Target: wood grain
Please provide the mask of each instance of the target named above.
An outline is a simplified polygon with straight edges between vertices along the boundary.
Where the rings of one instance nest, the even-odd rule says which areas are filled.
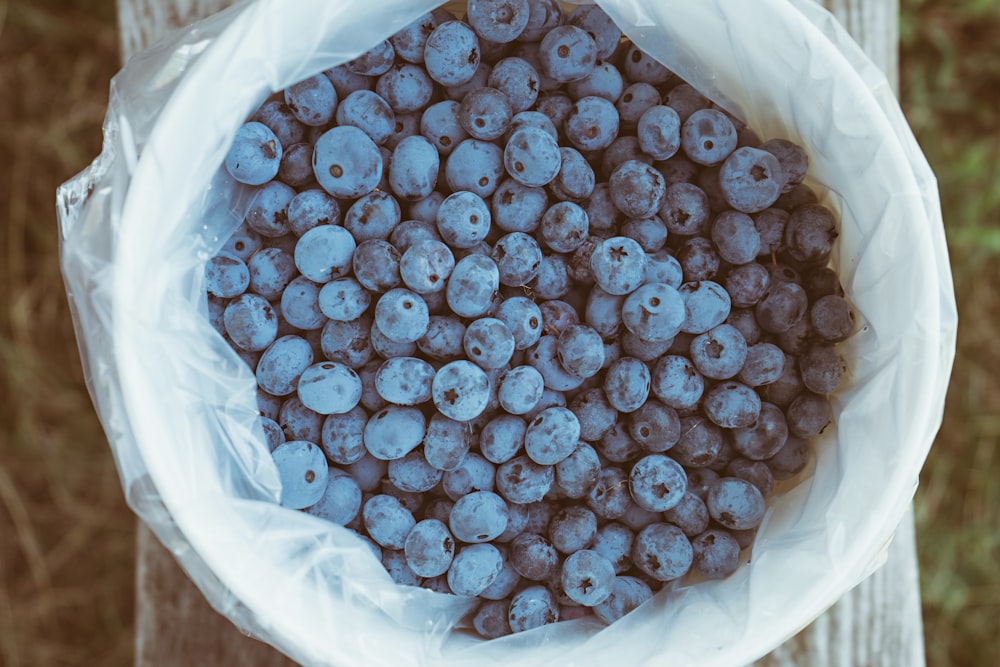
[[[831,610],[755,665],[761,667],[922,667],[925,663],[912,511],[906,516],[891,547],[886,565],[842,598]],[[140,667],[180,667],[195,664],[253,667],[283,667],[295,664],[270,647],[244,635],[226,619],[215,612],[151,532],[141,523],[137,531],[136,665]],[[173,30],[233,4],[236,0],[118,0],[122,54],[125,59]],[[898,0],[825,0],[822,4],[833,12],[896,87],[898,63]]]

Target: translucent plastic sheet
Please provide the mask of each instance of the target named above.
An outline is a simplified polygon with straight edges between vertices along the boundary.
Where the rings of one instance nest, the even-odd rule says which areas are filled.
[[[611,627],[576,620],[485,643],[458,625],[471,602],[419,589],[397,587],[362,543],[340,527],[278,505],[279,480],[258,425],[253,376],[210,325],[205,315],[203,265],[240,221],[250,194],[217,177],[226,148],[242,120],[271,92],[352,58],[440,3],[433,0],[263,0],[231,9],[138,56],[113,81],[104,152],[90,167],[58,191],[64,273],[89,386],[115,456],[129,503],[167,546],[214,606],[239,626],[307,665],[606,665],[736,665],[752,661],[801,628],[877,567],[916,486],[920,469],[940,422],[953,355],[957,319],[935,180],[881,74],[829,15],[806,0],[739,3],[722,0],[603,0],[599,2],[635,43],[747,121],[763,138],[784,137],[801,143],[810,153],[810,181],[843,222],[835,263],[864,328],[844,345],[851,376],[833,400],[839,427],[820,438],[813,474],[772,502],[747,566],[728,580],[674,588]]]

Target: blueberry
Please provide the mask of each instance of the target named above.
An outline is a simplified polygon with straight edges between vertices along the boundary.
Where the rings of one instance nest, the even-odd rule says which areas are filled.
[[[630,576],[618,576],[612,586],[612,594],[601,603],[593,607],[594,614],[605,623],[609,625],[618,620],[652,598],[652,592],[649,586],[641,579]]]
[[[445,179],[453,192],[467,190],[485,198],[493,194],[504,175],[503,156],[503,149],[492,143],[475,139],[465,139],[452,151],[445,164]]]
[[[408,535],[417,523],[411,511],[405,508],[396,497],[385,494],[379,494],[371,497],[364,504],[362,508],[362,515],[365,527],[370,537],[381,546],[390,549],[403,549]]]
[[[354,202],[345,214],[343,225],[354,237],[359,244],[369,240],[383,240],[388,238],[394,228],[401,221],[401,209],[395,198],[386,192],[379,190],[363,196]]]
[[[729,118],[722,112],[714,109],[702,109],[693,113],[684,122],[681,129],[681,145],[688,158],[694,162],[703,165],[714,165],[722,163],[736,148],[737,138],[735,127]]]
[[[647,253],[655,253],[661,250],[667,242],[668,231],[665,225],[658,216],[654,215],[650,217],[638,219],[630,219],[622,225],[621,230],[622,235],[635,239]]]
[[[710,516],[706,505],[700,496],[688,490],[678,504],[663,513],[666,521],[677,526],[690,538],[694,537],[707,529],[710,521]]]
[[[351,126],[341,126],[333,128],[322,135],[314,144],[313,165],[314,172],[317,181],[324,190],[335,197],[345,199],[354,199],[370,192],[379,184],[383,169],[382,157],[374,141],[359,128]]]
[[[624,89],[621,97],[614,103],[619,114],[622,129],[636,130],[640,118],[647,110],[661,104],[661,97],[658,91],[653,85],[643,82],[633,82]]]
[[[434,368],[424,360],[413,357],[396,357],[383,362],[376,375],[376,389],[385,400],[398,405],[416,405],[430,400],[432,380],[435,374]]]
[[[762,395],[769,401],[783,408],[787,407],[804,389],[800,375],[796,366],[795,359],[786,353],[782,373],[778,379],[766,386]]]
[[[443,240],[453,247],[460,248],[472,248],[485,239],[490,230],[491,214],[488,206],[482,198],[473,192],[459,191],[451,194],[442,201],[437,213],[437,228]]]
[[[691,359],[701,374],[712,379],[721,380],[736,376],[745,362],[748,348],[746,341],[737,329],[727,324],[720,324],[707,332],[696,336],[692,341],[690,351]]]
[[[395,406],[386,406],[372,415],[364,429],[364,444],[369,453],[376,458],[387,461],[400,458],[417,447],[423,439],[426,432],[426,419],[421,411],[415,407]]]
[[[314,188],[299,192],[289,203],[286,210],[289,227],[296,236],[300,236],[314,227],[327,224],[337,224],[341,215],[341,210],[337,200],[321,189]]]
[[[360,488],[351,475],[338,468],[330,467],[328,473],[327,486],[323,495],[317,503],[307,508],[308,513],[341,525],[345,525],[355,519],[360,511],[362,499],[362,494]]]
[[[274,419],[261,415],[259,419],[264,435],[268,447],[268,451],[273,452],[278,446],[287,440],[279,424]]]
[[[533,367],[524,365],[515,367],[504,373],[501,377],[498,392],[498,399],[502,408],[512,415],[520,415],[530,412],[536,407],[541,398],[544,388],[544,380],[541,374]]]
[[[509,362],[514,350],[514,336],[503,322],[495,318],[484,317],[473,321],[466,329],[463,341],[463,345],[468,359],[485,369],[494,369],[501,368]]]
[[[305,232],[296,242],[294,258],[295,265],[304,277],[315,283],[326,283],[333,279],[345,276],[350,271],[356,246],[355,239],[349,231],[337,225],[322,225]]]
[[[553,197],[562,201],[582,202],[591,195],[596,185],[596,178],[593,168],[586,158],[577,149],[566,147],[559,147],[561,164],[558,173],[548,186],[548,190]]]
[[[602,60],[609,59],[618,47],[622,36],[621,30],[599,5],[577,5],[569,15],[567,22],[584,30],[594,39],[597,51],[597,59]]]
[[[262,185],[272,179],[277,175],[282,155],[282,145],[278,138],[270,128],[259,122],[247,122],[238,129],[225,158],[225,166],[230,175],[239,182],[251,185]]]
[[[380,297],[375,307],[375,324],[380,332],[391,341],[399,343],[408,343],[417,341],[426,333],[429,325],[429,315],[426,303],[417,293],[401,288],[396,288],[387,292]]]
[[[638,120],[637,133],[639,144],[643,151],[656,160],[666,160],[673,156],[680,148],[681,141],[680,136],[681,118],[675,110],[669,106],[657,105],[645,110]]]
[[[328,415],[323,422],[320,443],[328,458],[335,463],[342,465],[354,463],[362,458],[366,452],[363,440],[364,428],[368,418],[367,412],[362,406],[358,405],[345,413]]]
[[[480,140],[491,141],[499,138],[505,134],[509,128],[513,115],[513,110],[505,94],[496,88],[482,87],[473,90],[463,97],[458,112],[458,119],[463,128],[472,138]]]
[[[515,570],[524,578],[533,581],[543,581],[548,579],[556,572],[559,565],[559,555],[555,548],[549,540],[542,536],[531,532],[525,532],[514,538],[510,545],[510,561]]]
[[[558,339],[557,354],[563,368],[574,375],[584,378],[591,377],[602,369],[604,361],[604,351],[602,339],[595,329],[586,325],[574,324],[563,329]]]
[[[629,416],[628,427],[629,435],[647,451],[656,453],[666,451],[675,445],[680,437],[680,419],[675,409],[665,405],[654,399],[650,399]]]
[[[447,527],[442,521],[434,519],[425,519],[415,524],[407,536],[403,548],[407,563],[416,574],[422,577],[435,577],[443,574],[448,571],[453,559],[455,551],[455,542]]]
[[[727,274],[724,280],[725,288],[732,300],[732,305],[738,308],[748,308],[754,306],[763,296],[770,284],[770,275],[766,268],[759,263],[751,262],[731,269]]]
[[[337,93],[338,99],[343,99],[353,91],[361,89],[372,90],[375,84],[375,78],[356,73],[349,69],[347,62],[322,72],[333,85]]]
[[[345,322],[355,320],[361,316],[368,308],[371,302],[371,293],[353,278],[340,278],[324,284],[318,295],[318,306],[325,316],[333,320]]]
[[[769,384],[781,377],[784,368],[785,356],[779,347],[771,343],[762,342],[749,346],[746,360],[739,374],[740,381],[752,387],[757,387]]]
[[[641,455],[641,446],[630,436],[625,420],[620,420],[608,430],[596,444],[600,453],[607,462],[625,464]]]
[[[651,375],[647,366],[636,358],[624,357],[615,361],[608,367],[603,384],[604,390],[610,404],[620,412],[628,413],[637,410],[646,400],[649,394],[651,386]]]
[[[289,146],[301,142],[305,139],[306,128],[295,116],[289,107],[281,100],[274,99],[266,102],[251,116],[251,122],[259,122],[268,127],[274,134],[282,147]]]
[[[479,447],[482,454],[486,459],[493,463],[499,464],[507,462],[517,454],[524,443],[524,437],[528,426],[521,417],[509,414],[502,414],[493,418],[484,426],[480,436]]]
[[[569,143],[580,151],[596,151],[608,148],[618,136],[620,128],[618,112],[613,103],[601,97],[595,96],[587,96],[576,101],[571,108],[563,124],[564,134]]]
[[[653,523],[642,529],[635,537],[632,555],[635,565],[645,574],[658,581],[670,581],[685,575],[692,565],[693,551],[690,541],[679,527],[666,523]]]
[[[454,558],[447,573],[448,583],[451,589],[456,595],[469,596],[476,596],[489,586],[500,574],[503,568],[503,557],[499,550],[491,544],[480,543],[466,546],[461,549]]]
[[[507,232],[530,232],[535,230],[548,207],[548,199],[544,189],[526,186],[513,179],[506,179],[501,183],[492,196],[493,219],[499,228]]]
[[[320,339],[320,346],[323,354],[328,360],[341,363],[351,368],[359,369],[372,360],[375,353],[371,339],[372,319],[369,314],[364,314],[357,319],[348,321],[328,320],[323,327]]]
[[[774,485],[774,477],[767,463],[763,461],[755,461],[744,458],[735,458],[724,467],[724,475],[728,477],[737,477],[750,482],[757,487],[765,498],[772,492]]]
[[[438,178],[440,163],[439,155],[434,145],[422,136],[409,136],[404,138],[396,145],[389,163],[389,181],[393,194],[407,201],[417,201],[429,196],[434,189]]]
[[[567,371],[561,364],[558,357],[558,337],[553,335],[546,335],[541,337],[535,345],[528,349],[527,362],[541,374],[546,388],[561,391],[576,389],[582,384],[584,379]]]
[[[354,370],[338,363],[327,361],[307,367],[302,373],[297,384],[298,397],[306,407],[320,414],[342,414],[350,411],[359,404],[362,388],[360,379]]]
[[[548,466],[555,465],[570,455],[575,448],[580,436],[580,426],[576,414],[564,407],[549,407],[538,414],[528,425],[525,437],[525,452],[535,463]]]
[[[548,255],[544,255],[539,267],[538,274],[529,282],[528,286],[533,296],[539,299],[559,299],[567,295],[570,290],[570,280],[569,269],[566,259],[561,255],[554,253]]]
[[[522,127],[511,134],[504,149],[504,163],[506,171],[514,180],[528,187],[538,187],[546,185],[556,178],[562,166],[562,155],[556,140],[543,130],[533,127]]]
[[[428,330],[417,342],[418,349],[430,359],[441,361],[454,361],[464,354],[463,345],[463,339],[466,328],[458,318],[452,316],[431,315],[429,319]]]
[[[681,436],[677,443],[670,451],[670,456],[683,466],[690,468],[698,468],[710,465],[717,459],[725,444],[722,429],[709,420],[699,416],[681,417]]]
[[[563,563],[561,582],[566,595],[575,602],[587,607],[593,607],[606,600],[611,594],[616,577],[614,566],[607,558],[593,550],[584,549],[571,554]]]
[[[298,380],[303,371],[312,364],[313,352],[309,343],[299,336],[287,335],[277,339],[265,350],[258,364],[256,371],[257,383],[264,391],[274,396],[286,396],[295,392]]]
[[[646,283],[627,296],[622,308],[622,320],[628,330],[643,340],[653,342],[670,341],[681,329],[686,317],[685,304],[681,294],[674,288],[664,283]]]
[[[281,482],[281,505],[294,509],[303,509],[317,503],[326,491],[329,472],[328,465],[322,450],[315,443],[302,440],[292,440],[277,447],[271,454],[278,471]]]
[[[827,263],[832,252],[833,244],[838,235],[835,218],[830,209],[818,204],[806,204],[794,209],[785,226],[784,241],[787,252],[795,260],[802,263],[820,266]]]
[[[312,144],[307,142],[300,142],[289,146],[284,149],[276,179],[287,185],[297,188],[310,184],[314,176],[311,163],[313,148]]]
[[[718,215],[711,225],[711,238],[721,258],[731,264],[744,264],[754,261],[759,254],[760,244],[760,236],[750,216],[738,211],[724,211]]]
[[[388,40],[384,40],[347,63],[347,67],[354,73],[366,76],[377,76],[387,71],[394,61],[395,53],[394,49]]]
[[[806,174],[808,166],[808,156],[801,147],[785,139],[775,138],[762,143],[759,148],[768,152],[775,156],[780,166],[782,187],[782,192],[790,192],[794,188],[802,183]]]
[[[835,294],[828,294],[821,297],[812,304],[809,313],[809,320],[813,329],[819,337],[826,341],[834,343],[845,340],[854,332],[855,320],[853,311],[850,305],[842,296]]]
[[[244,262],[248,262],[253,255],[260,250],[262,243],[262,239],[259,233],[258,233],[250,227],[245,219],[230,236],[219,252],[219,254],[227,253],[237,257]]]
[[[514,287],[524,285],[531,281],[537,274],[541,265],[542,253],[537,241],[531,236],[522,232],[512,232],[499,238],[493,248],[492,257],[498,268],[500,284]]]
[[[774,455],[765,461],[775,479],[781,481],[789,479],[800,473],[808,465],[811,455],[810,443],[806,439],[790,435],[784,446]]]
[[[617,519],[624,515],[629,506],[631,499],[628,489],[628,477],[624,471],[616,467],[606,467],[601,470],[596,483],[586,496],[586,504],[596,515],[604,519]]]
[[[626,237],[612,237],[601,242],[595,249],[590,262],[595,281],[605,292],[615,295],[625,295],[635,290],[641,285],[645,275],[647,260],[646,254],[637,242]]]
[[[496,639],[511,634],[511,630],[507,615],[509,606],[509,600],[489,600],[480,605],[473,616],[473,626],[478,634],[486,639]]]
[[[453,86],[467,82],[473,77],[480,63],[479,41],[476,35],[468,25],[458,21],[447,21],[438,25],[427,38],[424,51],[424,61],[427,72],[432,79],[445,86]]]
[[[765,512],[764,499],[757,487],[745,480],[733,477],[722,477],[710,487],[706,503],[713,519],[726,528],[738,530],[750,529],[758,526]]]
[[[248,225],[263,237],[276,238],[287,234],[290,230],[287,214],[287,208],[296,193],[294,189],[278,181],[271,181],[257,189],[245,219]]]
[[[703,409],[706,415],[715,423],[723,428],[732,429],[747,427],[755,423],[760,413],[761,407],[761,401],[757,393],[747,385],[734,381],[726,381],[718,384],[708,391],[703,400]]]
[[[668,83],[674,78],[674,74],[663,65],[631,43],[625,57],[625,65],[626,77],[634,81],[658,85]]]
[[[288,441],[303,440],[313,443],[321,442],[321,435],[324,416],[304,406],[298,396],[292,396],[283,401],[277,420],[283,431]]]
[[[512,598],[508,616],[508,620],[512,631],[516,633],[538,628],[548,624],[555,623],[559,620],[559,608],[548,589],[540,586],[531,586],[521,590]]]
[[[284,98],[288,107],[300,122],[309,126],[322,126],[328,124],[333,117],[337,102],[336,90],[328,78],[320,74],[302,80],[286,88],[284,92]]]
[[[455,266],[455,259],[449,247],[440,241],[432,239],[424,239],[416,241],[404,252],[399,264],[400,276],[408,288],[419,294],[426,294],[443,290],[451,273]]]
[[[500,59],[492,68],[488,81],[488,86],[501,91],[506,97],[514,114],[526,111],[533,107],[537,99],[539,91],[539,75],[533,66],[522,58],[514,57]]]
[[[773,205],[782,191],[782,170],[777,158],[765,150],[745,146],[736,149],[724,160],[719,175],[719,184],[727,203],[733,208],[744,213],[759,212]]]
[[[817,394],[828,394],[834,392],[839,385],[846,369],[845,362],[834,345],[827,343],[817,343],[808,347],[798,359],[798,365],[803,384],[811,391]]]
[[[779,334],[789,330],[799,322],[806,314],[808,306],[808,298],[804,289],[798,283],[776,280],[772,278],[769,285],[755,307],[755,313],[761,329],[769,333]]]
[[[375,89],[376,94],[384,99],[394,113],[397,123],[403,118],[425,107],[430,101],[434,92],[434,83],[423,68],[409,63],[397,63],[379,77]],[[414,121],[407,124],[411,127],[417,127],[419,123],[419,114],[410,116]]]
[[[709,108],[711,106],[711,102],[695,88],[689,84],[685,83],[681,83],[670,90],[666,96],[665,103],[676,110],[682,122],[697,110]]]
[[[784,230],[790,215],[787,211],[777,208],[768,208],[752,216],[756,228],[761,239],[758,257],[770,257],[784,248]]]
[[[479,37],[492,42],[507,43],[517,39],[527,26],[530,16],[529,0],[469,0],[467,11],[467,19]]]
[[[497,578],[485,589],[479,594],[480,598],[490,601],[503,601],[502,616],[505,625],[507,624],[506,617],[506,611],[509,603],[509,599],[512,594],[521,588],[522,579],[519,573],[515,570],[507,557],[507,550],[498,539],[493,543],[501,552],[504,558],[503,568]]]
[[[692,236],[703,232],[707,223],[710,211],[708,198],[705,192],[695,184],[684,182],[671,183],[665,187],[662,204],[659,212],[660,216],[670,233],[682,236]]]
[[[362,458],[351,464],[345,466],[345,469],[351,474],[352,478],[356,481],[363,492],[371,492],[378,488],[381,480],[387,472],[387,462],[376,458],[366,453]]]
[[[531,128],[543,130],[547,134],[554,140],[558,142],[559,138],[559,132],[556,127],[551,118],[540,110],[518,111],[512,119],[510,129],[507,136],[508,140],[518,130],[526,128]]]
[[[460,102],[452,100],[444,100],[433,104],[426,108],[421,116],[420,127],[421,135],[431,142],[441,156],[447,156],[463,141],[469,136],[459,121]]]
[[[448,498],[455,501],[464,496],[475,491],[490,491],[494,490],[496,467],[477,452],[469,452],[458,467],[446,472],[443,479],[442,488]]]
[[[692,546],[694,554],[693,563],[693,570],[707,579],[722,579],[728,577],[738,568],[740,547],[736,540],[726,531],[715,529],[711,529],[699,535],[692,540]]]
[[[762,332],[754,312],[753,308],[733,308],[730,313],[725,322],[735,327],[744,337],[749,345],[757,344],[761,340]]]
[[[687,333],[702,334],[725,322],[731,311],[731,299],[727,290],[714,281],[704,280],[700,281],[684,283],[679,290],[679,294],[684,303],[686,316],[681,330]]]
[[[262,297],[252,294],[243,294],[229,302],[225,309],[223,318],[226,331],[238,349],[249,351],[262,351],[276,339],[278,327],[277,317],[271,305]]]
[[[489,381],[485,373],[474,363],[464,360],[457,360],[442,366],[435,375],[432,387],[432,393],[434,404],[441,413],[450,418],[459,421],[468,421],[480,415],[486,408],[489,398]]]
[[[449,471],[457,469],[464,461],[472,445],[471,436],[467,425],[448,418],[440,414],[434,414],[429,420],[425,437],[423,443],[423,454],[429,464],[442,471]]]
[[[597,60],[597,47],[594,39],[583,29],[570,25],[561,25],[553,28],[541,39],[538,55],[542,74],[558,82],[568,82],[585,77],[593,70]]]
[[[488,491],[476,491],[463,496],[456,501],[450,516],[449,525],[452,532],[458,540],[468,543],[490,542],[503,533],[507,526],[509,518],[509,512],[506,502],[498,494]]]
[[[677,355],[667,355],[658,361],[651,375],[651,391],[661,402],[668,406],[679,410],[691,408],[698,404],[704,391],[705,383],[701,374],[689,358]]]
[[[507,500],[513,503],[527,503],[536,502],[542,499],[552,486],[554,479],[554,466],[537,464],[527,456],[521,455],[507,461],[498,467],[496,473],[496,489]]]
[[[695,236],[685,241],[678,250],[676,256],[682,268],[684,282],[695,282],[713,279],[718,274],[721,264],[721,258],[709,239],[699,236]]]

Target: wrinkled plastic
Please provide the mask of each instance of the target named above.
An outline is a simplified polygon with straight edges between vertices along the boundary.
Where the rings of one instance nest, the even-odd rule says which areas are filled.
[[[935,180],[883,76],[829,14],[806,0],[737,3],[720,0],[603,0],[599,2],[636,44],[748,122],[763,138],[782,137],[801,143],[810,154],[810,182],[841,218],[841,233],[834,262],[863,326],[842,348],[851,363],[849,377],[833,400],[838,423],[818,440],[811,474],[773,500],[752,551],[752,562],[725,581],[673,586],[611,628],[589,620],[566,622],[484,643],[460,623],[473,602],[420,589],[397,587],[363,544],[340,526],[278,506],[280,483],[258,424],[254,377],[206,320],[203,266],[240,222],[252,192],[221,175],[222,158],[238,126],[270,92],[356,56],[438,4],[433,0],[382,1],[264,0],[234,8],[185,30],[134,59],[113,81],[103,151],[93,165],[58,190],[63,270],[91,394],[109,439],[129,504],[171,550],[214,607],[245,631],[310,665],[582,665],[605,664],[736,665],[753,661],[804,626],[877,567],[916,487],[918,474],[940,423],[954,351],[957,316]]]

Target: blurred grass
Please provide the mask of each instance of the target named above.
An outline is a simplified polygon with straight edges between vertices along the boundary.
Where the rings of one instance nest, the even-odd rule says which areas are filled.
[[[127,665],[133,661],[134,522],[125,504],[108,448],[86,393],[59,272],[54,202],[55,188],[98,154],[109,80],[118,66],[114,0],[0,0],[0,261],[0,524],[0,664],[8,667],[62,665]],[[954,372],[942,429],[923,472],[916,502],[927,656],[931,667],[1000,665],[1000,575],[1000,454],[1000,347],[995,343],[1000,311],[1000,132],[997,120],[1000,103],[1000,1],[988,0],[901,0],[901,93],[904,109],[939,180],[962,323]]]
[[[133,524],[103,435],[86,392],[59,271],[54,206],[54,187],[81,169],[100,150],[100,127],[107,104],[108,81],[118,65],[113,0],[99,2],[44,0],[0,2],[0,126],[0,295],[0,517],[0,664],[10,667],[61,665],[127,665],[132,659]]]
[[[1000,33],[1000,3],[995,0],[901,0],[901,96],[905,112],[939,180],[960,317],[957,353],[943,424],[924,469],[915,503],[928,665],[1000,665],[1000,574],[1000,486],[996,485],[1000,474],[1000,348],[996,342],[1000,316],[1000,124],[1000,52],[996,36]]]

